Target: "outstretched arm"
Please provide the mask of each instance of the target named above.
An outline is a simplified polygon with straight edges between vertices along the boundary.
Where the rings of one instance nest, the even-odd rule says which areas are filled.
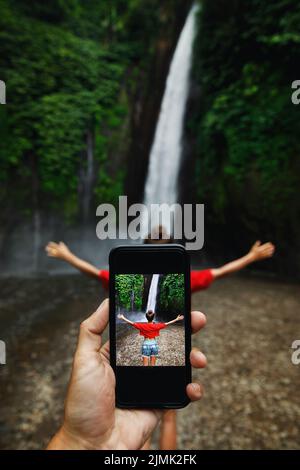
[[[269,258],[273,256],[275,250],[275,246],[270,242],[262,244],[260,241],[256,241],[256,242],[251,248],[249,252],[244,256],[231,262],[230,262],[219,268],[212,269],[212,273],[215,279],[222,277],[240,270],[244,268],[248,265],[254,262]]]
[[[119,314],[118,317],[119,319],[123,320],[127,323],[132,325],[135,323],[126,318],[123,314]]]
[[[184,318],[184,316],[182,315],[178,315],[176,318],[164,324],[169,325],[175,323],[178,321],[183,320]]]
[[[47,245],[45,249],[49,257],[52,257],[60,259],[68,263],[85,274],[95,277],[99,278],[99,271],[96,267],[89,263],[81,259],[72,253],[68,247],[62,242],[56,243],[51,241]]]

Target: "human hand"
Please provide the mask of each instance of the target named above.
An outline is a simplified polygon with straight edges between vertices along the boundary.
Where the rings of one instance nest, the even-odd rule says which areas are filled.
[[[67,245],[62,242],[57,243],[50,241],[45,248],[46,251],[49,257],[59,258],[60,259],[65,260],[69,258],[72,254]]]
[[[162,415],[162,411],[156,410],[135,410],[117,409],[115,403],[115,376],[109,361],[109,345],[108,341],[101,348],[101,335],[108,324],[109,310],[108,303],[106,299],[91,316],[81,324],[78,344],[74,359],[71,377],[65,407],[64,421],[61,428],[49,443],[48,449],[109,449],[114,450],[123,449],[134,450],[142,447],[157,425]],[[191,365],[196,368],[202,368],[206,366],[206,358],[198,349],[192,349],[190,356]],[[192,312],[192,329],[195,334],[206,324],[206,318],[204,314],[199,312]],[[187,387],[187,394],[192,401],[199,400],[203,393],[201,384],[191,383]]]
[[[261,245],[261,241],[256,241],[249,251],[249,256],[250,254],[253,259],[253,261],[256,261],[272,257],[275,251],[275,247],[273,243],[269,242],[262,244]]]

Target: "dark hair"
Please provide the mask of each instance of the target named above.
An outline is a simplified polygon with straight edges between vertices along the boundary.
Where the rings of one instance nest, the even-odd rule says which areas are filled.
[[[150,310],[146,312],[146,317],[148,321],[149,322],[153,322],[155,315],[155,313],[151,310]]]
[[[174,241],[173,237],[171,235],[167,233],[166,229],[161,225],[159,225],[152,230],[152,234],[151,232],[146,236],[144,240],[144,244],[158,244],[173,243]]]

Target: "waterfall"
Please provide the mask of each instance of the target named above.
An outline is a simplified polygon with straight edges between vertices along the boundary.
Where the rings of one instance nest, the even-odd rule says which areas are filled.
[[[195,23],[195,15],[199,6],[195,5],[190,10],[176,47],[171,63],[167,79],[152,147],[150,153],[148,170],[145,187],[144,202],[148,209],[150,204],[158,203],[159,204],[166,203],[171,204],[176,202],[178,197],[177,186],[182,150],[183,124],[187,98],[189,87],[189,78],[192,60],[192,54]],[[142,214],[142,232],[147,229],[148,222]]]
[[[146,311],[151,310],[155,312],[156,303],[158,286],[159,276],[159,274],[153,274],[150,286],[147,304]]]

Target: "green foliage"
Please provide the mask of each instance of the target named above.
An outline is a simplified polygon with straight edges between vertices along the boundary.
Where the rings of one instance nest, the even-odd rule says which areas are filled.
[[[168,0],[163,7],[158,0],[144,3],[136,0],[56,0],[49,2],[18,0],[0,0],[0,78],[7,83],[7,106],[1,107],[0,146],[0,180],[2,184],[0,195],[0,204],[18,205],[28,210],[34,203],[46,209],[59,209],[68,217],[78,212],[80,192],[80,177],[87,164],[86,135],[92,133],[94,145],[94,169],[93,204],[116,201],[123,188],[126,171],[126,156],[130,145],[131,101],[139,89],[146,88],[150,77],[149,72],[159,34],[167,36],[174,25],[178,0]]]
[[[184,297],[185,293],[184,284],[184,274],[168,274],[160,278],[159,287],[159,298],[158,305],[160,314],[164,315],[166,313],[171,316],[181,314],[184,309]]]
[[[128,310],[132,309],[131,308],[132,295],[134,298],[134,306],[135,310],[141,310],[142,306],[143,295],[144,285],[144,276],[141,274],[120,274],[116,276],[116,293],[118,301],[118,305],[122,308]]]
[[[292,0],[278,0],[271,2],[256,0],[245,2],[241,0],[230,1],[220,0],[213,2],[202,0],[202,9],[198,17],[199,29],[195,44],[194,67],[194,78],[201,88],[201,98],[192,119],[191,128],[197,137],[197,177],[198,199],[207,204],[207,223],[214,227],[221,226],[228,232],[233,230],[247,233],[246,238],[271,237],[287,247],[286,228],[290,228],[289,239],[297,243],[295,236],[299,229],[300,198],[298,188],[300,183],[299,158],[300,145],[298,138],[300,131],[299,108],[291,104],[291,83],[298,78],[295,60],[299,53],[300,5]],[[230,219],[234,221],[234,226],[226,224]]]

